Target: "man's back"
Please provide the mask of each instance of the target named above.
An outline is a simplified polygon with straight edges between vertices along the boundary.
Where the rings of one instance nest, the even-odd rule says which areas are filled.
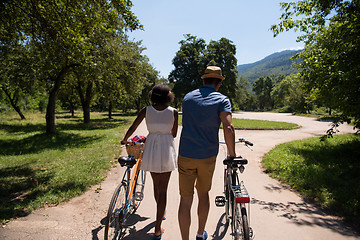
[[[215,87],[208,85],[204,85],[202,88],[192,91],[185,96],[183,102],[183,118],[182,122],[183,128],[180,140],[179,155],[186,157],[202,159],[216,156],[218,152],[218,132],[221,121],[220,122],[219,114],[224,111],[231,112],[231,105],[229,100],[227,97],[216,91]]]

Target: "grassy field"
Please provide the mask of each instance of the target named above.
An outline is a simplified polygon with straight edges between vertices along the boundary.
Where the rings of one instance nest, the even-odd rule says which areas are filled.
[[[304,196],[314,199],[323,205],[329,208],[351,220],[356,220],[359,224],[360,214],[360,135],[338,135],[321,142],[319,137],[312,138],[281,144],[266,154],[263,160],[263,164],[268,174],[290,185],[299,191]]]
[[[34,209],[44,206],[58,204],[84,192],[91,186],[102,181],[113,164],[113,157],[119,154],[119,143],[125,130],[135,117],[115,114],[114,119],[108,119],[105,113],[91,113],[92,122],[87,125],[83,124],[81,114],[72,119],[69,114],[61,113],[56,115],[57,134],[50,136],[44,134],[45,128],[44,114],[33,114],[27,113],[27,120],[20,121],[16,114],[1,114],[0,127],[0,197],[1,201],[0,212],[0,217],[3,222],[15,217],[24,215]]]
[[[300,126],[296,124],[292,123],[285,122],[271,121],[260,120],[244,119],[239,119],[233,118],[233,124],[235,128],[235,129],[242,130],[290,130],[299,128]]]
[[[240,130],[289,130],[296,129],[300,127],[299,125],[293,123],[283,122],[271,121],[261,120],[243,119],[239,119],[233,118],[233,124],[235,128],[235,129]],[[182,117],[183,116],[179,115],[179,125],[181,125],[182,121]]]

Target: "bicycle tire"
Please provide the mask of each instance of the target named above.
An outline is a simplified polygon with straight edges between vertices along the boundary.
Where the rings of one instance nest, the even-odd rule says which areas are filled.
[[[127,187],[126,183],[122,182],[124,183],[119,184],[114,192],[111,200],[109,206],[106,218],[106,220],[104,238],[106,240],[120,239],[122,230],[122,225],[126,218],[123,214],[119,209],[122,209],[126,204],[126,195]]]
[[[230,213],[231,197],[230,192],[231,194],[230,188],[230,184],[231,184],[229,176],[231,175],[227,174],[227,169],[225,169],[224,172],[224,186],[225,204],[225,213],[226,223],[229,223],[230,219]]]
[[[232,220],[231,224],[233,239],[236,240],[240,240],[241,238],[241,218],[239,209],[237,204],[233,202],[232,213]]]
[[[242,239],[242,232],[241,215],[239,207],[239,204],[237,204],[233,192],[231,192],[231,210],[232,220],[231,225],[233,238],[234,240],[238,240]],[[232,184],[230,185],[235,186],[239,184],[239,179],[236,171],[233,171],[232,175],[231,176]]]
[[[131,214],[135,213],[135,212],[138,208],[143,198],[144,194],[144,190],[146,178],[146,172],[142,170],[141,169],[138,173],[137,180],[134,189],[133,194],[131,207],[132,209]]]
[[[250,240],[250,231],[248,221],[247,214],[245,206],[241,206],[241,217],[242,221],[243,237],[244,240]]]

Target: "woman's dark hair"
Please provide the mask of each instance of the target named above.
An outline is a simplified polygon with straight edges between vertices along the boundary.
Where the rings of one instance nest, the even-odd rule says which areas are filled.
[[[166,105],[172,103],[174,100],[174,96],[170,89],[167,85],[161,84],[156,84],[149,93],[149,99],[150,99],[152,103],[159,104],[164,104]]]
[[[222,80],[217,78],[205,78],[203,79],[205,84],[210,85],[215,85],[219,84]]]

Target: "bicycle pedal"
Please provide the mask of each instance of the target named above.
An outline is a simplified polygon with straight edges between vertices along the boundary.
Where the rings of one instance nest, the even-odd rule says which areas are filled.
[[[249,231],[249,235],[250,239],[254,239],[255,237],[255,235],[252,228],[250,226]]]
[[[140,192],[135,192],[134,197],[135,200],[138,201],[142,201],[144,197],[144,194]]]
[[[217,207],[221,207],[225,206],[226,201],[224,196],[216,196],[215,200],[215,204]]]

